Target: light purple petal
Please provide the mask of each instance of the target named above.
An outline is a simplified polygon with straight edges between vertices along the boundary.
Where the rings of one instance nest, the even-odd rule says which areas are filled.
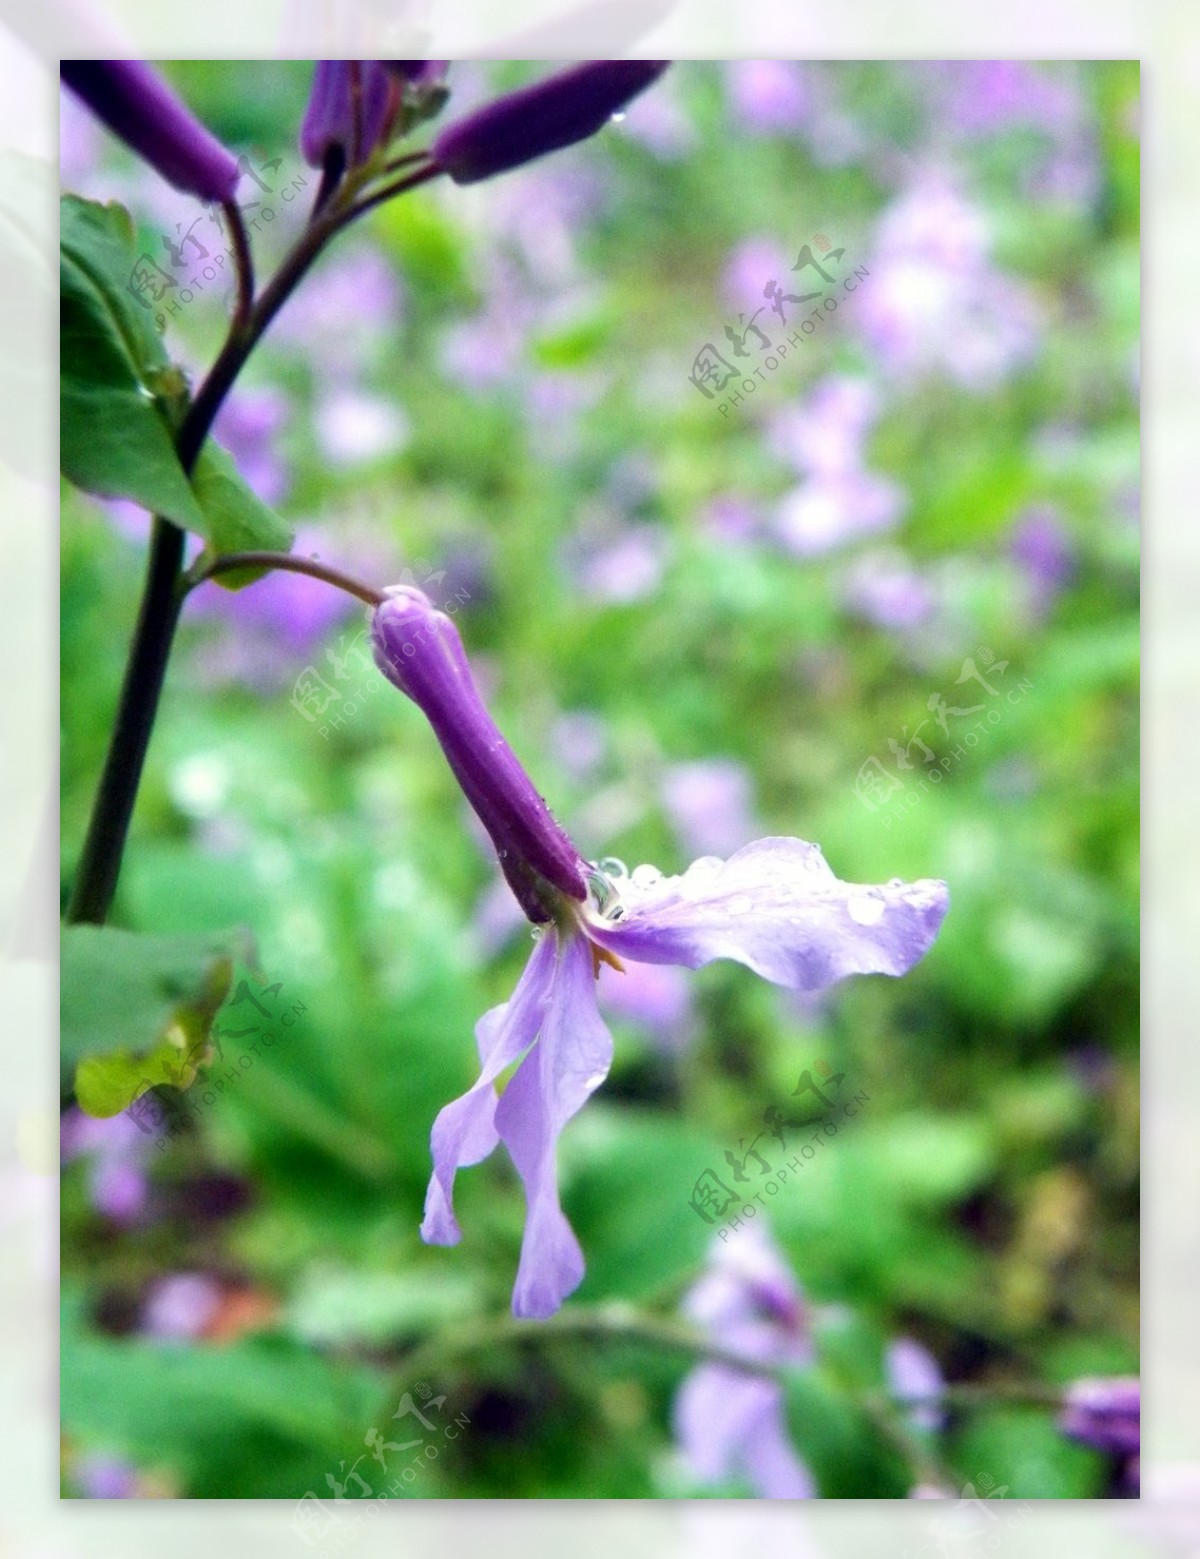
[[[606,1077],[612,1060],[612,1039],[597,1010],[592,949],[584,936],[547,937],[543,941],[558,948],[557,965],[538,1040],[514,1075],[496,1110],[495,1125],[524,1184],[528,1208],[513,1302],[514,1315],[541,1319],[553,1314],[583,1278],[584,1264],[579,1244],[559,1205],[555,1151],[560,1132]]]
[[[751,843],[724,863],[712,857],[699,860],[682,876],[648,881],[642,870],[616,884],[621,903],[590,923],[589,934],[599,945],[634,961],[676,963],[695,969],[721,957],[741,962],[765,979],[800,990],[817,991],[855,972],[903,975],[929,950],[949,905],[945,883],[928,879],[909,884],[897,879],[882,887],[843,883],[833,874],[818,847],[796,839],[775,837]]]
[[[898,1401],[912,1403],[908,1416],[915,1426],[932,1431],[938,1429],[944,1421],[944,1414],[937,1401],[946,1386],[938,1361],[924,1346],[909,1337],[899,1337],[892,1342],[887,1351],[886,1360],[887,1377],[892,1394]]]
[[[677,1439],[693,1474],[704,1483],[726,1482],[747,1459],[743,1452],[765,1417],[778,1407],[780,1390],[775,1382],[716,1364],[701,1364],[684,1380],[674,1406],[674,1428]]]
[[[462,1236],[453,1211],[453,1189],[456,1170],[482,1161],[499,1141],[495,1123],[498,1103],[494,1080],[534,1042],[551,997],[557,968],[554,936],[540,938],[510,1001],[487,1012],[477,1025],[476,1036],[482,1067],[480,1077],[469,1091],[443,1108],[434,1123],[430,1141],[435,1169],[428,1188],[421,1234],[427,1243],[456,1244]]]
[[[742,1460],[746,1476],[762,1498],[774,1500],[809,1499],[816,1495],[815,1483],[806,1465],[801,1461],[788,1438],[782,1396],[776,1387],[777,1399],[772,1409],[764,1411],[743,1447]]]

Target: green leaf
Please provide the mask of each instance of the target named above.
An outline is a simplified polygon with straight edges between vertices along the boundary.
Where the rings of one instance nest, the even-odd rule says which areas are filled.
[[[63,1062],[78,1063],[76,1089],[85,1112],[108,1117],[127,1107],[146,1082],[186,1086],[195,1076],[195,1065],[181,1065],[181,1055],[194,1056],[230,989],[236,958],[253,959],[252,941],[245,930],[189,936],[149,936],[107,927],[75,926],[65,929],[62,940],[61,1041]]]
[[[125,1050],[109,1055],[84,1057],[78,1064],[75,1080],[75,1093],[80,1108],[91,1117],[108,1118],[120,1113],[150,1087],[165,1085],[183,1089],[191,1085],[196,1075],[196,1064],[184,1060],[183,1046],[165,1041],[147,1055]]]
[[[257,497],[239,475],[229,454],[211,442],[205,448],[197,464],[193,480],[194,490],[203,514],[203,531],[209,543],[200,565],[213,555],[248,550],[288,551],[292,542],[292,531],[280,517]],[[215,576],[214,582],[234,591],[261,577],[265,570],[249,569]]]
[[[116,202],[104,206],[67,195],[61,204],[61,416],[60,451],[63,473],[77,486],[100,496],[127,498],[190,529],[204,531],[203,515],[176,453],[172,427],[186,390],[182,374],[170,364],[150,313],[130,290],[135,257],[135,231],[129,214]]]

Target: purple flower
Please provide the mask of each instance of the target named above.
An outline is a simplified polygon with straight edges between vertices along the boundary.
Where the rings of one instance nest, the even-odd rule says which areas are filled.
[[[908,1416],[916,1427],[932,1431],[941,1427],[945,1414],[937,1402],[946,1385],[940,1367],[932,1354],[914,1339],[899,1337],[890,1344],[886,1357],[886,1369],[889,1387],[894,1398],[902,1404],[911,1404]]]
[[[665,774],[661,785],[664,808],[684,851],[696,855],[723,855],[734,851],[753,831],[753,797],[750,777],[744,765],[730,759],[708,759],[672,765]]]
[[[1140,1380],[1136,1377],[1096,1377],[1077,1380],[1068,1387],[1059,1426],[1064,1435],[1112,1455],[1128,1458],[1140,1453]]]
[[[385,144],[400,102],[401,78],[380,61],[317,60],[310,98],[300,132],[300,149],[306,161],[315,168],[325,167],[332,156],[339,159],[339,169],[365,162],[380,144]]]
[[[842,585],[843,596],[849,609],[880,628],[901,631],[915,629],[930,619],[937,607],[936,593],[919,571],[900,551],[893,549],[876,549],[858,557],[847,570]]]
[[[816,557],[857,540],[893,528],[907,507],[907,495],[894,481],[870,472],[857,470],[844,473],[819,473],[787,494],[779,505],[775,520],[775,530],[785,549],[800,557]]]
[[[930,179],[913,187],[885,212],[878,229],[869,287],[863,287],[855,313],[856,325],[886,371],[905,378],[939,373],[974,391],[991,390],[1034,354],[1041,320],[1032,295],[1022,283],[997,271],[990,263],[988,235],[982,213],[946,184]]]
[[[104,1119],[89,1117],[73,1106],[62,1118],[60,1143],[64,1163],[81,1156],[88,1160],[87,1196],[96,1211],[116,1224],[133,1224],[142,1216],[149,1200],[149,1184],[145,1166],[155,1139],[154,1122],[158,1117],[158,1106],[147,1094],[139,1102],[139,1116],[148,1128],[144,1131],[128,1112]]]
[[[770,419],[768,439],[771,450],[801,474],[840,475],[855,471],[863,464],[865,440],[880,412],[880,396],[868,379],[844,375],[831,375],[820,381],[805,403],[789,405]]]
[[[647,88],[666,70],[668,61],[589,61],[498,99],[444,129],[433,143],[433,159],[456,183],[465,184],[485,179],[594,135],[635,96]]]
[[[735,114],[748,129],[761,133],[784,132],[797,129],[804,123],[811,106],[811,95],[798,62],[783,60],[739,60],[726,65],[726,80],[731,106]]]
[[[128,1499],[137,1497],[137,1473],[132,1464],[119,1457],[102,1453],[89,1453],[79,1457],[74,1467],[74,1478],[86,1499]]]
[[[748,1480],[762,1499],[798,1499],[814,1497],[813,1479],[788,1440],[782,1387],[775,1381],[716,1363],[703,1363],[691,1372],[682,1384],[672,1412],[676,1436],[691,1473],[704,1484],[722,1484],[739,1475]],[[807,1310],[799,1288],[769,1236],[757,1225],[749,1225],[714,1244],[710,1267],[684,1302],[684,1313],[717,1343],[759,1363],[804,1366],[813,1360]]]
[[[231,201],[239,179],[238,160],[199,123],[148,64],[140,61],[62,60],[61,79],[86,103],[93,113],[176,188],[207,201]]]
[[[1068,533],[1056,510],[1049,506],[1039,506],[1026,511],[1015,524],[1009,538],[1009,553],[1025,577],[1032,610],[1039,616],[1044,614],[1073,576],[1075,568],[1075,551]]]
[[[156,1281],[144,1301],[141,1314],[141,1329],[145,1334],[162,1339],[179,1340],[194,1339],[203,1335],[221,1307],[222,1293],[220,1286],[212,1278],[200,1273],[173,1273]]]
[[[721,958],[741,962],[770,982],[816,992],[853,973],[904,974],[930,949],[949,903],[945,883],[927,880],[876,887],[841,883],[816,846],[791,838],[758,839],[724,861],[704,856],[678,877],[645,866],[615,877],[584,861],[554,818],[482,705],[454,624],[418,591],[398,586],[374,614],[373,641],[379,669],[423,709],[471,806],[492,838],[501,867],[528,917],[540,927],[532,955],[511,999],[483,1016],[476,1033],[482,1069],[475,1086],[440,1112],[432,1132],[434,1171],[426,1201],[422,1236],[431,1243],[454,1244],[461,1237],[451,1204],[456,1171],[483,1159],[503,1141],[526,1189],[527,1217],[513,1300],[516,1315],[543,1318],[553,1313],[584,1277],[583,1254],[559,1204],[555,1158],[558,1135],[608,1074],[613,1042],[597,1011],[596,980],[601,962],[621,969],[623,960],[697,968]],[[517,1070],[500,1098],[493,1084],[514,1063]]]

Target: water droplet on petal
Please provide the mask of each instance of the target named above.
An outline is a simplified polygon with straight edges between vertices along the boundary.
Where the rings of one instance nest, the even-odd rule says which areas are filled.
[[[630,875],[627,866],[619,857],[607,857],[602,859],[597,863],[598,869],[607,876],[626,880]]]
[[[650,888],[662,880],[662,872],[656,867],[649,864],[641,864],[634,869],[630,878],[631,883],[637,888]]]
[[[730,900],[726,907],[727,913],[731,915],[742,915],[753,909],[753,901],[749,896],[739,895]]]
[[[852,892],[847,901],[847,909],[851,919],[863,926],[875,925],[883,916],[886,906],[886,902],[880,890],[872,888]]]

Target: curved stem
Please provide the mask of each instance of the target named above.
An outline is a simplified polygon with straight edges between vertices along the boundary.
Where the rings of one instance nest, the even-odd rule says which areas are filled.
[[[167,518],[155,517],[143,594],[108,749],[67,913],[67,920],[103,923],[110,909],[180,608],[189,587],[181,578],[185,533]],[[255,303],[250,247],[239,210],[231,202],[224,207],[230,224],[238,276],[237,305],[227,338],[179,428],[175,445],[185,473],[191,474],[216,417],[239,372],[276,315],[335,233],[366,211],[442,172],[432,163],[353,205],[358,186],[348,179],[326,209],[316,209],[306,229]],[[343,577],[342,585],[369,604],[378,604],[378,594]],[[314,575],[337,583],[329,573]],[[273,560],[260,566],[282,566]]]
[[[184,593],[221,574],[252,568],[290,571],[320,580],[357,597],[369,606],[378,607],[385,598],[382,592],[317,559],[270,551],[247,551],[218,555],[207,562],[203,568],[184,575]]]

